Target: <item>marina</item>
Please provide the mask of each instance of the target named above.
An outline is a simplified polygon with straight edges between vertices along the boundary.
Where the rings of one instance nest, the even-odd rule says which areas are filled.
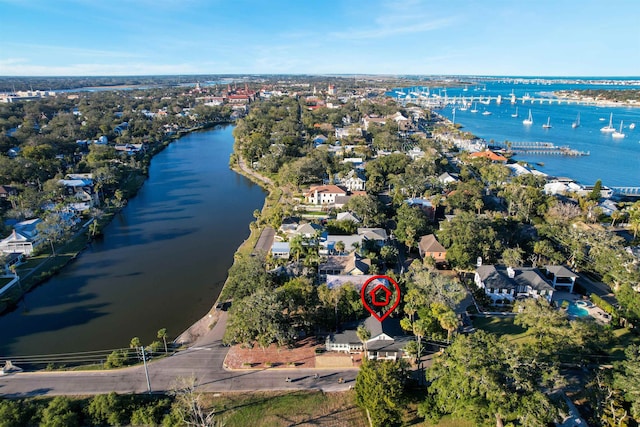
[[[456,106],[455,122],[461,129],[485,141],[486,145],[497,146],[507,141],[517,141],[530,144],[513,150],[514,160],[526,162],[539,171],[550,176],[569,177],[585,185],[591,185],[599,179],[608,187],[640,187],[640,128],[635,127],[640,121],[640,107],[627,105],[566,102],[554,98],[554,93],[588,89],[602,89],[613,90],[640,87],[640,83],[613,79],[605,84],[576,80],[550,81],[532,79],[522,80],[506,78],[502,80],[488,81],[475,84],[467,83],[467,91],[462,87],[447,87],[446,90],[429,87],[430,105],[439,114],[451,121],[453,106],[472,103],[467,110]],[[426,95],[427,88],[416,87],[392,90],[386,94],[398,99],[398,91],[403,92],[405,105],[419,94]],[[611,121],[613,129],[610,133],[600,130]],[[542,141],[553,144],[553,149],[534,144]],[[479,112],[490,111],[492,115],[472,114],[470,108]],[[614,132],[624,133],[625,137],[612,137]],[[553,127],[547,128],[541,126],[547,122]],[[622,130],[619,124],[622,120]]]

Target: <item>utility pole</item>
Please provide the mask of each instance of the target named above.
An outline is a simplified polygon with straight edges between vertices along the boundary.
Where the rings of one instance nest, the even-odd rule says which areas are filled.
[[[144,349],[144,346],[140,346],[141,350],[143,361],[146,378],[148,393],[151,394],[150,380],[149,377],[148,369],[146,361],[146,357]]]

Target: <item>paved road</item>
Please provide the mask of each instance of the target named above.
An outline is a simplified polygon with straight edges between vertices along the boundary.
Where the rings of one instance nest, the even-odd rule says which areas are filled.
[[[257,242],[254,248],[253,253],[257,253],[268,254],[272,246],[274,241],[275,231],[272,227],[268,226],[263,229]]]
[[[224,369],[223,362],[229,348],[223,346],[221,340],[226,324],[226,312],[222,312],[216,326],[191,347],[172,356],[149,363],[148,368],[152,393],[171,390],[177,378],[195,376],[199,390],[210,392],[270,390],[319,389],[326,391],[337,391],[344,390],[353,385],[357,370],[284,369],[280,368],[231,371]],[[122,369],[105,371],[56,372],[15,373],[0,376],[0,395],[7,397],[21,397],[43,395],[88,395],[106,393],[113,391],[120,393],[143,393],[148,390],[143,366]],[[321,377],[316,380],[312,377],[317,372]],[[342,384],[337,383],[340,376],[345,380]],[[290,377],[292,382],[285,382],[286,377]]]

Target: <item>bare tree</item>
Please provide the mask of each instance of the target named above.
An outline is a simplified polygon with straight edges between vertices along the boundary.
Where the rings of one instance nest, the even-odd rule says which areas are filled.
[[[204,394],[197,391],[197,379],[193,374],[188,377],[178,377],[175,382],[172,388],[172,393],[175,397],[177,405],[177,409],[181,419],[184,424],[189,426],[208,427],[220,427],[224,424],[220,421],[215,419],[215,410],[210,409],[204,404]]]

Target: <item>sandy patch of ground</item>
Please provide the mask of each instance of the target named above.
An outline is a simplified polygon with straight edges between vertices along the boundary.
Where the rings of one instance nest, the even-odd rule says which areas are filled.
[[[293,348],[282,347],[278,348],[274,343],[265,349],[258,347],[250,348],[246,348],[240,345],[236,345],[231,347],[225,359],[225,367],[229,369],[251,369],[249,368],[261,369],[269,367],[274,368],[315,368],[315,349],[322,346],[316,343],[315,338],[311,337],[297,342]]]

